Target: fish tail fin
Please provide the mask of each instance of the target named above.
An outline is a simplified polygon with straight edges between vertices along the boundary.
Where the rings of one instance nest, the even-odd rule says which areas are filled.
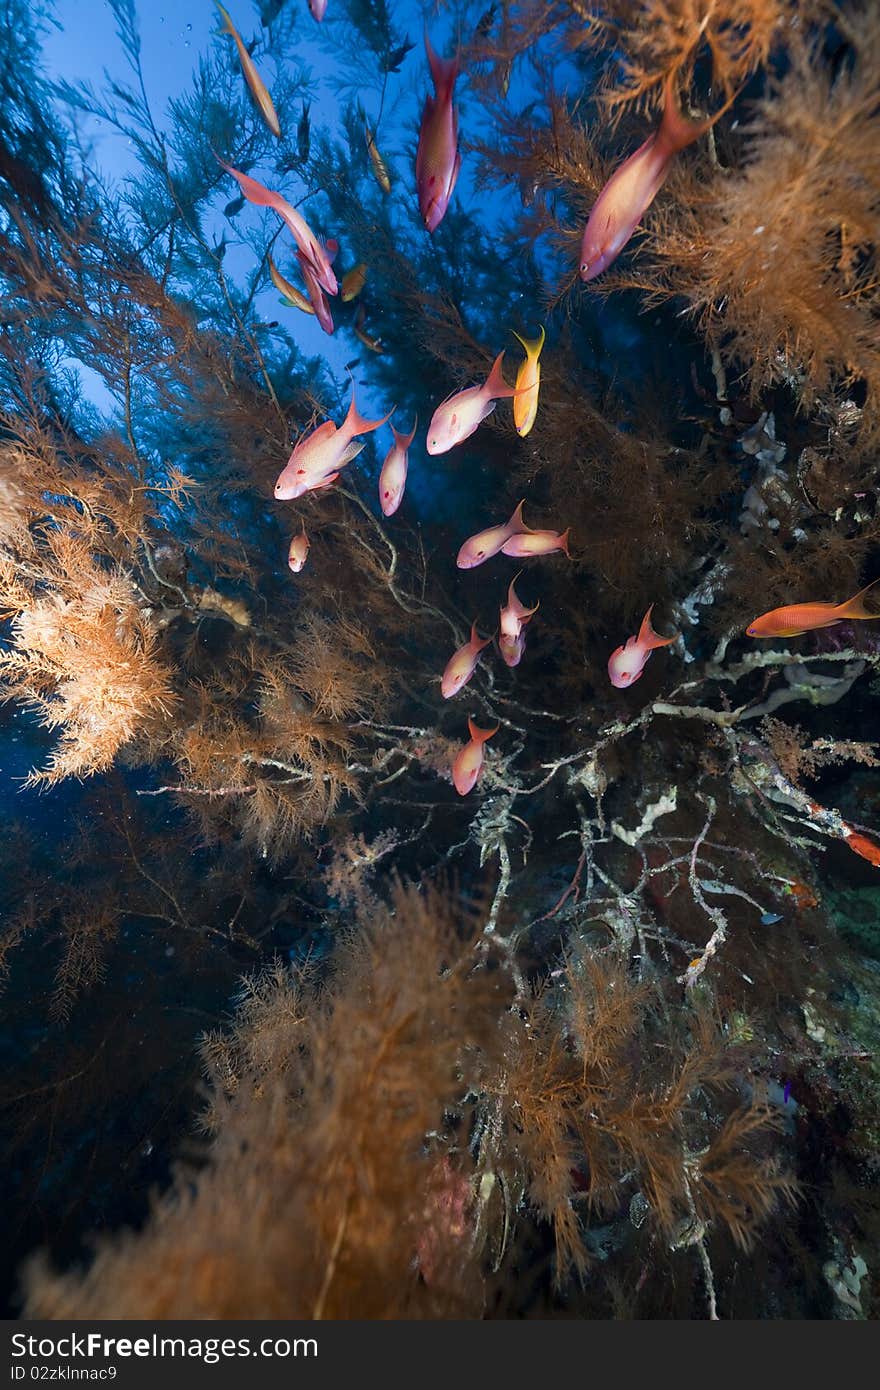
[[[505,382],[502,371],[503,350],[496,358],[483,388],[485,395],[493,399],[509,398],[517,394],[516,389]]]
[[[501,724],[497,724],[492,730],[486,730],[479,728],[474,722],[470,715],[468,718],[468,728],[472,740],[480,744],[484,743],[498,732]]]
[[[669,152],[674,154],[684,149],[706,132],[726,107],[715,116],[701,121],[694,121],[684,116],[681,110],[675,88],[676,69],[673,69],[667,76],[664,86],[664,101],[662,121],[658,135],[658,139]]]
[[[561,549],[567,558],[571,559],[569,547],[570,526],[559,537]]]
[[[357,409],[355,397],[355,387],[353,382],[352,387],[352,399],[342,428],[351,437],[374,431],[389,420],[391,415],[396,407],[392,408],[385,416],[378,420],[369,420],[362,416]]]
[[[478,650],[481,650],[490,644],[492,640],[491,636],[485,639],[481,639],[477,630],[476,620],[472,624],[470,639],[470,644]]]
[[[395,443],[399,447],[405,450],[409,448],[412,443],[416,433],[418,425],[418,417],[416,414],[412,429],[409,434],[399,431],[391,424],[391,428]]]
[[[518,504],[507,525],[514,528],[514,533],[525,533],[530,531],[534,528],[527,527],[523,520],[522,511],[525,499],[522,499]]]
[[[675,641],[680,634],[676,634],[667,638],[662,637],[654,631],[651,622],[651,616],[654,604],[651,604],[645,614],[638,635],[637,642],[641,646],[651,650],[668,645]]]
[[[523,347],[529,357],[535,361],[539,358],[545,342],[545,331],[542,324],[539,329],[539,336],[534,339],[526,339],[514,330],[510,330]]]
[[[454,59],[442,59],[432,48],[427,32],[425,31],[425,45],[437,99],[441,100],[445,95],[451,98],[453,88],[460,69],[460,54],[457,50]]]
[[[834,610],[838,618],[849,619],[871,619],[880,618],[880,606],[873,612],[864,602],[865,597],[880,584],[880,577],[870,583],[857,593],[854,597],[839,605]]]

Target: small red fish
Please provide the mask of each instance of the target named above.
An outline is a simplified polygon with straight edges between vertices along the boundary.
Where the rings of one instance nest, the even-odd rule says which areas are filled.
[[[288,566],[295,573],[299,573],[305,565],[310,546],[310,542],[303,523],[301,533],[294,536],[291,540],[288,553]]]
[[[627,640],[626,644],[618,647],[609,658],[608,667],[609,675],[612,685],[618,688],[627,688],[638,680],[652,651],[670,644],[678,638],[677,633],[667,638],[661,638],[653,629],[650,622],[653,603],[645,614],[638,635]]]
[[[224,21],[220,32],[231,36],[236,46],[244,77],[262,118],[269,129],[278,138],[282,137],[278,117],[268,91],[246,47],[234,26],[228,13],[218,0],[214,0]]]
[[[818,602],[790,605],[769,611],[753,621],[746,630],[746,635],[759,638],[788,637],[800,635],[805,632],[831,626],[844,620],[870,620],[880,618],[880,611],[871,612],[864,602],[865,596],[880,583],[880,579],[875,579],[852,598],[838,605],[825,602]]]
[[[326,12],[328,0],[308,0],[308,7],[314,19],[318,22],[322,22]]]
[[[468,727],[471,739],[458,753],[452,765],[452,777],[455,788],[460,795],[465,796],[474,788],[482,770],[484,755],[483,744],[497,732],[500,725],[496,725],[494,729],[484,730],[475,725],[474,721],[469,716]]]
[[[500,610],[500,629],[502,635],[511,639],[517,639],[520,635],[522,629],[532,618],[540,605],[540,600],[531,608],[526,608],[520,601],[516,594],[514,586],[516,581],[521,575],[517,574],[509,584],[507,605]]]
[[[481,651],[490,644],[492,638],[480,639],[474,621],[469,641],[457,649],[447,664],[441,679],[441,691],[443,698],[448,699],[457,694],[470,679],[473,674]]]
[[[417,430],[417,416],[412,430],[407,436],[399,432],[391,425],[394,442],[383,463],[379,481],[379,496],[382,512],[386,517],[394,514],[400,506],[404,493],[408,470],[408,451]]]
[[[462,161],[457,146],[458,131],[456,110],[453,104],[453,89],[459,70],[459,55],[451,60],[440,59],[433,51],[426,32],[425,43],[436,95],[426,97],[421,123],[416,158],[416,178],[419,207],[426,229],[432,233],[443,219],[453,192]]]
[[[783,885],[782,892],[794,899],[796,909],[809,909],[818,906],[818,900],[811,888],[803,883],[797,881]]]
[[[680,113],[675,92],[673,71],[665,83],[663,117],[659,127],[613,174],[600,193],[593,207],[583,235],[579,273],[584,282],[591,281],[611,264],[632,236],[667,176],[674,156],[702,135],[719,116],[695,124]]]
[[[500,552],[508,540],[514,535],[527,529],[522,521],[522,509],[524,502],[520,501],[508,522],[488,528],[467,539],[459,550],[456,563],[458,568],[469,569],[477,566]]]

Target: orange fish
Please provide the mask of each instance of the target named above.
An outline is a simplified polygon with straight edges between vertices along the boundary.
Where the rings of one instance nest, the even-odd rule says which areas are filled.
[[[289,304],[307,314],[314,315],[315,309],[308,299],[290,282],[278,270],[270,256],[268,256],[267,261],[271,279],[275,287]]]
[[[447,664],[441,679],[441,691],[443,698],[448,699],[457,694],[470,679],[476,666],[481,651],[491,642],[492,638],[480,639],[474,621],[469,641],[457,649]]]
[[[280,138],[281,134],[279,120],[269,93],[258,72],[250,54],[236,30],[229,15],[219,0],[215,0],[224,22],[220,32],[228,34],[232,37],[236,46],[244,77],[254,100],[266,125],[275,136]]]
[[[483,744],[496,733],[501,725],[496,725],[494,729],[484,730],[475,725],[474,721],[469,716],[468,727],[471,739],[458,753],[452,765],[452,779],[458,793],[465,797],[474,787],[482,770],[484,755]]]
[[[880,583],[878,578],[870,583],[852,598],[838,605],[826,602],[817,602],[789,605],[772,610],[755,619],[746,630],[746,636],[761,638],[790,637],[810,631],[831,626],[846,620],[868,620],[880,618],[880,611],[871,612],[863,601],[866,595]]]
[[[521,393],[514,398],[513,409],[515,425],[520,436],[524,437],[530,432],[537,414],[541,369],[539,360],[545,339],[545,330],[541,325],[539,337],[533,340],[524,339],[512,329],[514,335],[526,351],[526,357],[519,368],[514,389]]]
[[[808,909],[818,906],[818,900],[812,890],[805,884],[796,881],[784,884],[782,888],[783,893],[793,898],[798,909]]]
[[[687,120],[680,112],[675,94],[673,72],[667,78],[664,91],[664,110],[660,126],[613,174],[600,193],[593,207],[583,235],[579,273],[584,282],[591,281],[612,263],[629,240],[666,178],[674,156],[703,134],[719,116],[697,123]]]
[[[850,832],[846,838],[846,843],[851,850],[867,860],[874,865],[880,867],[880,846],[865,836],[855,832]]]
[[[302,570],[306,562],[310,546],[310,542],[303,523],[301,533],[294,536],[291,540],[288,555],[288,561],[289,567],[293,572],[298,573]]]

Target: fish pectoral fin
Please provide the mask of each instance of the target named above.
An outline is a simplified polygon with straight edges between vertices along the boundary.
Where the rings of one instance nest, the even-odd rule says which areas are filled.
[[[346,447],[339,461],[339,466],[341,467],[349,463],[360,454],[366,446],[364,441],[359,442],[353,441]]]

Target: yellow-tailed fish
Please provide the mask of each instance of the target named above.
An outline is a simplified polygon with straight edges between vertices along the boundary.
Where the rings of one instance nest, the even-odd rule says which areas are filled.
[[[378,354],[384,353],[384,346],[380,338],[374,337],[367,332],[364,327],[365,314],[362,303],[358,309],[353,326],[355,334],[365,347]]]
[[[341,298],[343,302],[349,302],[358,296],[362,290],[366,280],[368,268],[365,263],[359,263],[342,278],[340,285]]]
[[[519,394],[514,398],[513,409],[515,426],[520,436],[525,437],[530,431],[537,415],[541,369],[539,359],[545,340],[545,331],[541,325],[539,337],[533,340],[524,339],[513,330],[514,335],[526,351],[526,357],[518,370],[515,387]]]
[[[366,143],[371,163],[372,170],[377,182],[384,193],[388,195],[391,191],[391,181],[388,169],[375,143],[375,137],[369,125],[365,124]]]
[[[280,123],[269,92],[261,78],[249,53],[233,24],[229,15],[219,0],[215,0],[223,20],[223,26],[220,32],[229,34],[235,42],[244,77],[256,105],[265,124],[277,138],[281,137]]]
[[[307,314],[314,315],[315,311],[312,305],[306,297],[280,273],[271,258],[267,257],[270,276],[273,284],[292,307],[296,307]]]

